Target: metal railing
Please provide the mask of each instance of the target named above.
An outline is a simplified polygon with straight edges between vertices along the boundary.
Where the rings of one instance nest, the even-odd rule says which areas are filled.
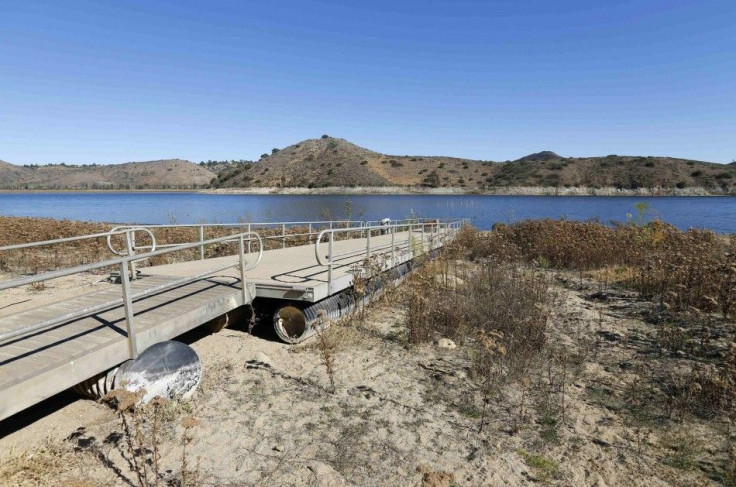
[[[198,229],[198,237],[200,244],[205,241],[206,230],[216,228],[236,228],[245,230],[249,232],[273,229],[281,232],[275,235],[261,235],[262,240],[272,240],[281,241],[281,247],[286,249],[288,239],[295,239],[301,237],[307,237],[309,245],[323,228],[349,228],[354,229],[364,227],[364,222],[360,220],[323,220],[321,221],[262,222],[217,223],[207,224],[170,224],[136,225],[128,227],[116,227],[116,230],[130,228],[136,228],[146,230],[151,234],[157,230],[188,228]],[[135,235],[128,249],[129,253],[139,249],[148,250],[149,246],[136,245]],[[159,249],[179,245],[179,243],[158,244]],[[306,226],[306,232],[289,232],[289,230]],[[201,245],[199,258],[204,261],[205,257],[204,246]],[[250,241],[248,248],[250,252]]]
[[[186,284],[233,267],[239,267],[244,303],[247,299],[247,293],[245,272],[254,268],[260,263],[264,250],[264,240],[280,239],[284,249],[288,238],[307,237],[309,245],[314,241],[316,258],[319,265],[328,267],[328,289],[331,296],[333,289],[333,269],[336,261],[364,254],[364,260],[379,252],[390,258],[390,266],[396,266],[398,252],[407,260],[415,256],[415,241],[419,239],[421,252],[425,252],[427,240],[432,250],[437,239],[443,243],[454,237],[461,226],[470,221],[466,219],[459,220],[413,218],[390,221],[359,221],[355,220],[240,223],[139,225],[117,227],[108,232],[0,247],[1,252],[105,237],[109,251],[121,257],[98,262],[11,280],[0,283],[0,291],[108,267],[119,266],[122,289],[121,297],[28,326],[0,333],[0,344],[36,332],[85,316],[124,305],[130,355],[134,358],[138,356],[133,308],[133,302],[149,295]],[[205,247],[209,245],[238,242],[238,262],[220,266],[199,274],[169,282],[132,294],[130,281],[136,276],[135,263],[161,255],[191,249],[199,249],[199,259],[205,260]],[[191,242],[159,244],[154,231],[168,228],[198,228],[198,240]],[[338,234],[360,233],[366,241],[365,249],[334,254],[334,243]],[[206,230],[217,227],[247,230],[240,233],[205,239]],[[244,255],[252,253],[252,242],[258,242],[258,258],[248,266]],[[262,237],[254,229],[273,228],[282,230],[279,234]],[[372,236],[391,234],[391,243],[374,244]],[[121,251],[115,249],[112,238],[123,235],[126,248]],[[147,234],[151,242],[147,245],[136,245],[136,236],[139,232]],[[321,242],[328,235],[328,254],[323,258],[321,251]],[[287,233],[289,228],[306,227],[307,232]],[[397,240],[397,234],[406,231],[407,239]]]
[[[382,267],[394,267],[397,263],[397,253],[401,252],[405,261],[410,260],[416,256],[414,239],[419,238],[419,253],[427,252],[427,242],[430,250],[434,250],[437,240],[443,244],[454,237],[457,232],[464,224],[469,223],[469,219],[464,219],[447,222],[441,222],[434,219],[403,220],[398,223],[364,226],[358,229],[328,229],[320,232],[314,246],[315,256],[319,265],[328,268],[328,295],[333,294],[333,272],[336,261],[342,260],[352,257],[360,257],[365,260],[371,259],[371,254],[379,253],[386,257],[386,263]],[[364,249],[353,250],[336,254],[334,250],[335,234],[355,232],[361,230],[361,237],[367,241]],[[372,236],[375,232],[381,235],[391,234],[391,241],[387,244],[372,245]],[[323,260],[321,245],[324,235],[328,235],[328,250]],[[407,232],[407,238],[397,241],[397,233]]]
[[[112,266],[120,266],[120,275],[122,287],[122,297],[59,316],[31,325],[0,333],[0,344],[32,333],[41,331],[75,319],[122,305],[124,306],[128,344],[131,358],[137,358],[139,351],[137,345],[134,319],[133,302],[144,297],[192,282],[233,267],[239,267],[243,302],[247,302],[246,271],[253,269],[260,263],[263,255],[263,243],[257,232],[243,232],[200,242],[187,243],[155,251],[155,237],[152,243],[153,250],[146,253],[128,255],[91,264],[82,265],[62,270],[47,272],[37,275],[0,282],[0,291],[37,283]],[[170,253],[224,242],[238,242],[238,262],[209,269],[205,272],[169,282],[132,294],[130,266],[134,262]],[[142,231],[141,227],[132,227],[127,229],[63,239],[0,247],[0,251],[5,250],[13,250],[84,239],[104,237],[126,233],[126,241],[130,242],[133,234],[137,231]],[[257,259],[249,266],[246,259],[246,238],[248,242],[257,241],[259,246]]]

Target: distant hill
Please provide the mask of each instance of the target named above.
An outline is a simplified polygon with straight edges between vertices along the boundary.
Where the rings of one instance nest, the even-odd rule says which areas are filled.
[[[38,166],[18,166],[0,161],[0,188],[7,189],[189,189],[205,187],[215,177],[215,173],[204,167],[185,160],[172,159],[164,160],[104,165],[86,165],[80,166],[63,164]]]
[[[523,157],[516,160],[515,162],[540,161],[545,161],[559,159],[562,157],[551,151],[541,151],[543,152],[534,153]]]
[[[259,162],[237,165],[221,171],[211,185],[216,188],[261,187],[297,187],[364,186],[455,187],[476,190],[503,187],[579,187],[632,189],[645,188],[686,188],[701,187],[719,191],[736,191],[736,166],[666,157],[612,155],[601,157],[567,158],[550,151],[545,151],[525,156],[515,161],[497,162],[473,160],[440,156],[407,156],[387,155],[360,147],[345,140],[326,136],[319,139],[309,139],[263,156]]]
[[[536,152],[513,161],[498,162],[474,160],[442,156],[387,155],[358,146],[344,139],[323,136],[317,139],[309,139],[263,155],[259,161],[204,161],[198,164],[178,159],[108,165],[73,166],[64,164],[41,166],[19,166],[0,161],[0,189],[182,189],[205,188],[292,188],[367,187],[458,188],[469,191],[478,191],[520,187],[537,188],[609,188],[626,189],[657,188],[674,189],[703,188],[712,192],[736,192],[736,164],[720,164],[666,157],[609,155],[604,157],[568,158],[551,151]]]

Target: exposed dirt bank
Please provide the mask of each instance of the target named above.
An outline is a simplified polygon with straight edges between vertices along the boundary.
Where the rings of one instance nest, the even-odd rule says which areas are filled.
[[[663,188],[642,188],[634,190],[630,189],[573,187],[567,188],[543,187],[503,187],[483,189],[455,187],[432,188],[414,187],[339,187],[307,188],[295,187],[283,188],[277,187],[255,188],[227,188],[200,190],[199,193],[212,194],[273,194],[306,195],[314,194],[379,195],[423,194],[430,195],[461,195],[466,194],[489,195],[555,196],[734,196],[731,194],[697,187],[681,189]]]

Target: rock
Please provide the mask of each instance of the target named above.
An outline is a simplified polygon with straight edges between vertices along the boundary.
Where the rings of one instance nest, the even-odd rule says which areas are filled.
[[[279,445],[274,446],[272,449],[275,451],[279,452],[283,452],[284,450],[284,446],[279,444]]]
[[[273,365],[271,359],[268,355],[261,351],[259,351],[255,353],[253,360],[260,363],[269,365]]]
[[[439,348],[450,349],[454,349],[456,348],[456,344],[451,340],[447,338],[440,338],[442,339],[438,340],[437,344]]]
[[[612,445],[608,442],[600,438],[593,438],[592,441],[595,444],[604,447],[609,447]]]
[[[202,365],[198,355],[192,348],[183,343],[175,341],[165,341],[153,345],[141,353],[137,359],[128,361],[121,365],[115,376],[116,387],[119,385],[132,392],[146,390],[140,402],[146,403],[155,397],[187,399],[194,393],[201,379],[202,373]]]

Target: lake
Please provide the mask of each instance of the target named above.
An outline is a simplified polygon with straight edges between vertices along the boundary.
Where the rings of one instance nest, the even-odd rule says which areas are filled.
[[[565,218],[579,220],[597,219],[607,224],[612,220],[623,221],[636,215],[635,203],[644,203],[647,208],[642,221],[659,218],[684,230],[691,227],[706,228],[722,233],[736,233],[736,197],[639,197],[541,196],[453,195],[223,195],[192,193],[4,193],[0,194],[0,215],[48,217],[79,220],[134,223],[183,223],[252,221],[301,221],[332,218],[341,219],[350,216],[354,219],[402,218],[412,215],[443,218],[469,217],[478,228],[487,229],[494,223],[533,218]]]

